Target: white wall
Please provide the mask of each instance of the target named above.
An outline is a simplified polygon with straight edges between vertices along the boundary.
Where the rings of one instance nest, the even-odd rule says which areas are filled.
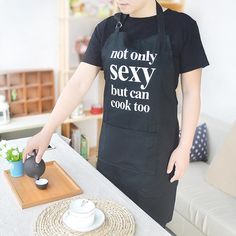
[[[32,0],[0,0],[0,70],[19,70],[51,68],[55,73],[55,78],[57,78],[58,62],[58,11],[57,0],[44,1],[38,0],[30,1]],[[6,139],[18,138],[21,136],[32,136],[33,134],[38,132],[38,130],[29,130],[15,133],[4,134]],[[57,92],[57,79],[55,79],[55,89]]]
[[[57,78],[58,58],[58,26],[57,22],[58,22],[57,0],[44,1],[36,0],[33,1],[29,0],[24,0],[20,1],[16,0],[0,0],[0,70],[17,70],[45,68],[51,68],[55,71],[55,75]],[[6,134],[4,134],[4,138],[10,139],[14,138],[18,138],[21,136],[31,136],[39,130],[26,131]],[[57,87],[57,83],[55,83],[55,87]]]
[[[20,0],[0,0],[0,70],[17,70],[45,68],[52,68],[55,72],[55,84],[56,96],[57,94],[58,79],[59,47],[59,21],[58,0]],[[83,132],[88,136],[91,146],[96,145],[97,126],[95,121],[89,121],[78,124]],[[96,80],[85,97],[85,108],[88,109],[90,105],[97,102],[97,88],[98,84]],[[35,130],[31,132],[25,130],[21,133],[10,133],[5,135],[8,139],[20,137],[20,135],[25,136],[31,136],[39,130]],[[90,34],[92,31],[91,26],[90,28]],[[80,29],[81,24],[77,26]]]
[[[0,61],[0,70],[14,69],[43,68],[53,67],[55,70],[58,66],[58,21],[57,0],[44,1],[40,0],[23,0],[19,1],[15,0],[0,0],[0,50],[1,54]]]
[[[201,111],[225,121],[231,124],[236,118],[236,57],[235,59],[236,51],[236,13],[235,15],[236,4],[236,0],[226,0],[222,1],[218,0],[185,0],[185,12],[197,21],[206,53],[208,57],[210,65],[203,70],[202,81],[202,102]]]

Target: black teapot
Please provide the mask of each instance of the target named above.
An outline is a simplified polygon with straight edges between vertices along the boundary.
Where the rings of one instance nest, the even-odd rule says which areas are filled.
[[[24,170],[26,174],[30,177],[35,178],[37,181],[42,176],[45,171],[45,163],[43,159],[38,163],[35,160],[37,154],[35,149],[34,151],[33,149],[33,154],[29,155],[30,157],[25,160],[24,165]]]

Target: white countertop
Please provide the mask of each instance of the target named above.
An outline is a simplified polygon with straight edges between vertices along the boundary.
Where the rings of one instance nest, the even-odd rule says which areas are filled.
[[[136,235],[139,236],[170,236],[170,234],[140,208],[122,192],[74,150],[57,134],[54,133],[51,141],[56,147],[56,149],[46,151],[43,157],[44,161],[56,160],[60,166],[64,169],[83,190],[83,194],[79,194],[82,196],[111,200],[127,208],[134,216],[136,223]],[[41,211],[53,203],[53,202],[36,206],[30,208],[22,209],[21,208],[4,175],[3,174],[3,170],[8,169],[9,165],[6,160],[0,158],[0,170],[1,174],[0,181],[0,236],[29,236],[33,235],[33,228],[37,218]],[[14,143],[23,147],[26,146],[27,138],[11,140],[9,142]]]

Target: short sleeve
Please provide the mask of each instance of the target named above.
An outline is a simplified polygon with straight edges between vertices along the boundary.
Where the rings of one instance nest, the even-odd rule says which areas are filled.
[[[102,67],[101,52],[101,33],[99,30],[98,24],[93,31],[93,32],[87,48],[83,57],[81,61],[84,62],[97,66]]]
[[[182,49],[180,53],[180,73],[182,73],[190,71],[195,69],[200,68],[206,67],[209,63],[202,43],[200,34],[198,26],[196,21],[192,19],[193,20],[189,21],[184,30],[183,35],[183,44]]]

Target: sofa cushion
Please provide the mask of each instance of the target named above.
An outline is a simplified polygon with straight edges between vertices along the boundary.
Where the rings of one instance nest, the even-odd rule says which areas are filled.
[[[204,121],[207,125],[208,134],[207,132],[208,145],[207,143],[208,149],[208,164],[210,164],[218,150],[220,146],[223,142],[231,126],[230,123],[217,119],[207,114],[201,113],[200,117],[199,118],[199,123],[203,123]]]
[[[225,138],[225,137],[230,129],[231,125],[230,124],[217,119],[204,113],[201,113],[199,118],[198,125],[205,122],[207,125],[207,138],[208,142],[207,145],[208,155],[208,159],[207,164],[211,163],[212,159],[214,158],[215,154],[218,150],[218,149],[223,142]],[[178,119],[180,127],[181,128],[182,117],[180,111],[178,114]]]
[[[207,149],[207,127],[206,123],[204,123],[202,124],[197,126],[196,129],[192,145],[190,152],[190,160],[191,162],[196,161],[207,161],[208,152]]]
[[[206,123],[204,123],[197,126],[195,132],[192,144],[190,151],[190,162],[199,161],[203,161],[207,162],[208,153],[207,148],[207,127]],[[181,128],[179,131],[179,136],[181,139]]]
[[[236,121],[235,121],[229,133],[225,139],[219,150],[211,163],[206,173],[206,181],[210,184],[231,195],[235,197],[236,197],[236,173],[235,169],[236,165],[236,148],[235,150],[236,142]]]
[[[191,162],[185,174],[179,181],[177,190],[175,210],[187,220],[193,224],[201,231],[205,234],[209,236],[236,236],[236,199],[212,186],[207,183],[204,177],[209,166],[206,162]]]

